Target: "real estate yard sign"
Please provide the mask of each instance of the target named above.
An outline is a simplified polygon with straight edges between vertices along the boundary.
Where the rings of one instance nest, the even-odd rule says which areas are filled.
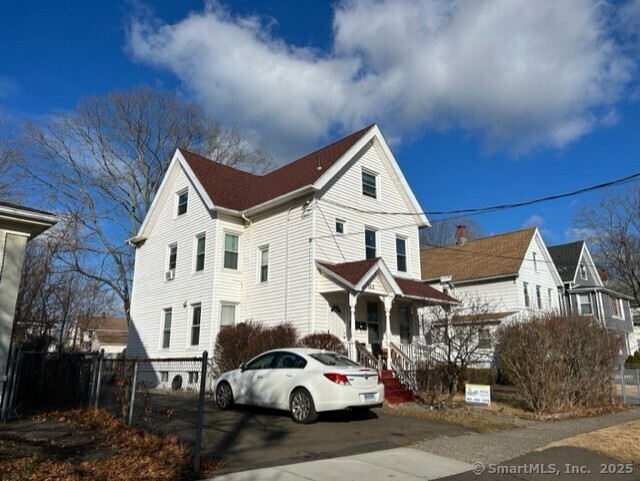
[[[485,406],[490,406],[490,385],[465,384],[465,403],[469,404]]]

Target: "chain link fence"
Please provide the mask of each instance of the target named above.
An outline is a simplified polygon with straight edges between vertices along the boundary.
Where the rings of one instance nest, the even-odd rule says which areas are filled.
[[[194,453],[194,468],[198,471],[202,446],[202,431],[206,390],[212,385],[211,371],[208,367],[208,355],[206,350],[201,357],[153,359],[106,358],[103,352],[96,354],[56,354],[15,350],[11,352],[8,377],[2,401],[2,421],[22,416],[51,410],[90,407],[100,408],[123,419],[128,425],[147,430],[192,449]]]
[[[615,377],[616,381],[616,393],[619,400],[628,405],[640,405],[640,366],[621,366]]]

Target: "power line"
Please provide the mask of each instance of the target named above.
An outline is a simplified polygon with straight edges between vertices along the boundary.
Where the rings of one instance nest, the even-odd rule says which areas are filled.
[[[625,177],[572,191],[515,203],[498,204],[493,206],[443,211],[407,212],[400,212],[378,211],[361,209],[326,199],[322,199],[322,201],[344,208],[359,212],[365,214],[401,216],[400,215],[414,216],[425,215],[451,215],[474,214],[480,214],[520,207],[566,198],[626,183],[640,179],[640,173],[636,173]]]

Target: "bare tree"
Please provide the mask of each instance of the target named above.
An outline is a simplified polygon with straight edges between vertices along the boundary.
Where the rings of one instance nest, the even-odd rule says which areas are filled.
[[[21,281],[16,308],[14,338],[20,343],[28,342],[45,351],[54,343],[59,351],[68,346],[76,324],[87,316],[94,316],[109,306],[109,293],[102,289],[96,281],[88,279],[77,272],[69,269],[60,258],[68,249],[66,236],[63,228],[56,226],[50,231],[29,242],[26,250]]]
[[[474,239],[482,237],[484,234],[482,227],[477,221],[470,217],[462,217],[455,219],[447,219],[432,221],[431,226],[421,229],[420,234],[420,247],[424,249],[426,248],[454,244],[456,240],[456,232],[457,226],[462,225],[466,227],[467,239]]]
[[[26,143],[31,162],[23,164],[29,175],[50,192],[54,208],[68,217],[75,241],[64,258],[70,267],[88,278],[109,286],[122,302],[123,310],[129,320],[133,250],[125,241],[135,235],[145,216],[176,148],[181,147],[200,153],[219,162],[248,170],[261,171],[271,165],[270,159],[264,152],[252,148],[249,139],[243,138],[237,128],[223,129],[218,122],[204,114],[196,105],[187,103],[171,92],[142,87],[129,91],[112,93],[102,97],[82,98],[73,111],[56,115],[41,125],[30,124],[25,127]]]
[[[612,280],[616,281],[617,287],[621,287],[640,304],[640,188],[637,184],[622,189],[610,191],[601,196],[592,204],[580,206],[574,218],[574,225],[589,244],[593,251],[596,262],[607,271]]]
[[[450,405],[462,379],[463,374],[469,366],[483,366],[492,361],[493,356],[492,333],[494,326],[498,323],[494,307],[494,303],[479,296],[469,294],[457,296],[461,302],[457,305],[449,306],[432,306],[422,319],[423,330],[427,347],[430,357],[428,369],[436,370],[439,374],[439,379],[445,382],[449,395],[443,404]]]
[[[17,173],[15,168],[19,157],[20,152],[15,143],[15,139],[14,130],[7,120],[4,112],[0,108],[0,200],[13,200],[15,203],[15,198],[17,194],[15,177]]]

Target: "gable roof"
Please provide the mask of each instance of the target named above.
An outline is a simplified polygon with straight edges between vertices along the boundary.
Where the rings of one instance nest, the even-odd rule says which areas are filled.
[[[365,283],[372,275],[367,275],[379,269],[385,274],[391,277],[399,290],[398,294],[408,297],[447,303],[458,303],[457,300],[420,281],[403,278],[390,275],[386,266],[381,258],[377,257],[371,259],[335,264],[325,262],[317,261],[317,264],[332,273],[340,279],[347,282],[352,288],[361,289],[364,279]]]
[[[462,245],[450,245],[421,250],[421,264],[422,278],[426,280],[436,279],[446,276],[452,276],[452,282],[511,276],[518,274],[529,246],[537,230],[536,226],[521,230],[467,241]]]
[[[559,273],[563,282],[570,282],[575,279],[576,273],[585,243],[582,241],[578,241],[549,247],[547,248]]]
[[[375,126],[373,124],[365,128],[327,146],[304,156],[265,175],[256,175],[223,165],[196,154],[183,149],[178,149],[214,204],[217,206],[240,211],[247,209],[313,184],[370,130]]]

